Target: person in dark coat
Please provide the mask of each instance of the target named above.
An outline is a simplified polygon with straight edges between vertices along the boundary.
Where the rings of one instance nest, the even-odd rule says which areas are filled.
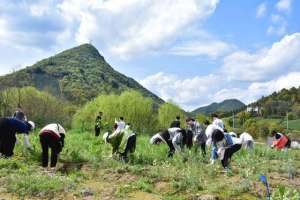
[[[1,155],[5,157],[9,157],[13,156],[14,152],[13,151],[15,146],[16,140],[16,134],[19,133],[25,134],[29,134],[30,131],[33,130],[34,126],[33,122],[22,121],[15,118],[0,118],[0,151]]]
[[[102,126],[102,121],[101,123],[103,113],[101,112],[100,111],[96,118],[95,123],[95,135],[97,138],[100,134],[100,133]]]
[[[14,114],[13,113],[13,117],[19,120],[23,121],[27,121],[27,118],[20,105],[19,104]]]
[[[176,119],[171,123],[170,128],[180,128],[180,116],[176,116]]]

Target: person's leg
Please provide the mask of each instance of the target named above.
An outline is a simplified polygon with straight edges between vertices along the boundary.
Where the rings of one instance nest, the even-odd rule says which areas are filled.
[[[137,136],[133,135],[129,137],[125,148],[125,151],[122,153],[121,154],[122,159],[126,162],[128,161],[128,154],[130,153],[134,153],[136,145],[136,137]]]
[[[243,145],[239,144],[236,144],[232,145],[226,148],[225,151],[223,160],[221,161],[224,168],[228,167],[229,161],[234,153],[241,149],[241,146]]]
[[[3,139],[3,154],[5,157],[9,157],[13,156],[14,153],[13,152],[16,141],[16,138],[15,133],[11,132],[5,135],[7,136],[4,138]]]
[[[42,149],[42,166],[44,167],[48,167],[48,158],[49,154],[48,156],[49,152],[48,154],[49,142],[47,136],[48,135],[40,135],[40,141]]]
[[[218,150],[216,145],[212,144],[211,151],[211,160],[216,160],[218,157],[217,150]]]
[[[247,141],[246,147],[248,150],[252,150],[254,145],[253,141],[249,140],[250,141]]]
[[[167,144],[169,148],[168,157],[172,157],[174,155],[175,151],[175,149],[171,141],[169,140],[167,140]]]
[[[50,142],[51,154],[51,162],[50,167],[53,168],[51,167],[56,167],[57,162],[59,153],[61,152],[62,148],[62,147],[58,140],[53,138],[49,138]]]
[[[205,157],[206,155],[206,143],[202,143],[200,144],[201,148],[202,156]]]
[[[97,126],[95,126],[95,135],[97,138],[100,134],[100,128]]]

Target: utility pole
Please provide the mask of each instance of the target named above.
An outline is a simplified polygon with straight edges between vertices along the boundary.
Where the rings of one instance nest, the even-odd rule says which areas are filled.
[[[232,111],[233,115],[233,128],[235,128],[235,120],[234,111]]]
[[[287,113],[286,117],[287,119],[287,133],[289,130],[289,125],[288,112]]]

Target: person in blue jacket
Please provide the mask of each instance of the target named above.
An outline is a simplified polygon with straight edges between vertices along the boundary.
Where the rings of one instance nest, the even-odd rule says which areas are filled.
[[[29,134],[30,131],[34,129],[34,123],[32,122],[22,121],[15,118],[0,118],[0,154],[5,157],[9,157],[13,156],[13,152],[16,141],[16,134],[19,133]]]

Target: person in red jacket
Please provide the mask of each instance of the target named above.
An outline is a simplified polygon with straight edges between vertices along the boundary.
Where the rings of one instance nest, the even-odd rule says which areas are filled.
[[[49,147],[51,150],[51,160],[50,167],[52,168],[56,167],[58,156],[59,154],[62,150],[64,146],[64,142],[65,134],[66,134],[65,130],[60,124],[54,123],[55,124],[50,124],[44,127],[40,132],[40,141],[42,148],[42,166],[44,167],[48,167],[48,153]]]
[[[271,134],[273,135],[271,136],[275,138],[274,139],[272,143],[272,147],[276,147],[275,148],[280,150],[286,148],[290,148],[291,144],[291,142],[289,138],[285,135],[274,130],[273,130]]]

